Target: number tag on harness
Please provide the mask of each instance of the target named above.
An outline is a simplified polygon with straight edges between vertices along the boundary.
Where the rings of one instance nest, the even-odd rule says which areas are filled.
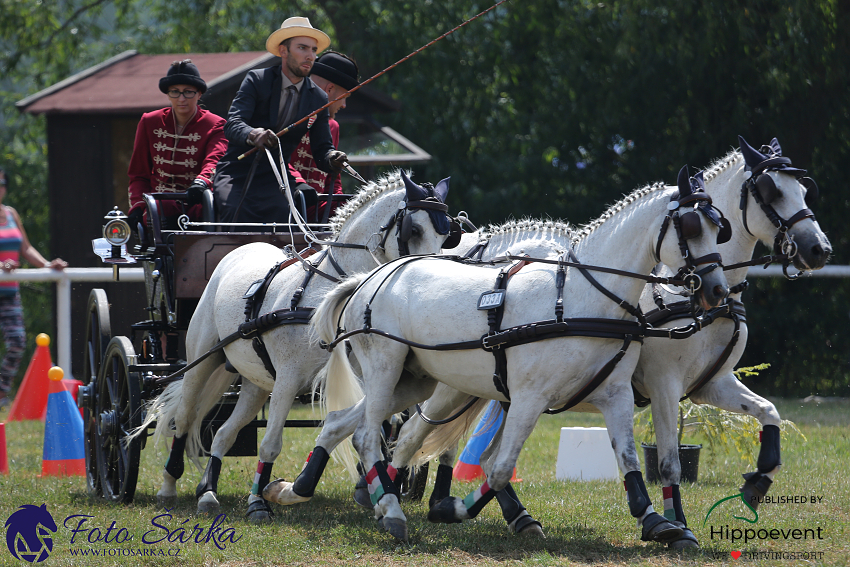
[[[478,301],[478,310],[487,310],[497,308],[503,305],[505,296],[505,290],[492,290],[494,291],[483,292]]]
[[[254,281],[242,297],[242,299],[248,299],[254,296],[264,283],[264,279]]]

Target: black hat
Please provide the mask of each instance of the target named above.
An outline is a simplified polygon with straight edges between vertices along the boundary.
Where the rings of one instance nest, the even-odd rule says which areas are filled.
[[[196,87],[202,94],[207,90],[207,86],[201,77],[197,68],[189,58],[181,61],[176,61],[171,64],[166,76],[160,79],[159,84],[159,89],[166,94],[171,86],[183,84]]]
[[[350,58],[340,53],[332,51],[328,51],[316,59],[312,67],[311,74],[321,77],[334,83],[346,90],[350,90],[359,84],[358,77],[358,68],[356,63]]]

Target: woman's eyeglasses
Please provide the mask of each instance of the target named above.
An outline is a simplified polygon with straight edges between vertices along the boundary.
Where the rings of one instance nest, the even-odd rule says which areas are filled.
[[[173,89],[166,92],[168,96],[173,99],[178,99],[182,95],[187,99],[191,99],[195,97],[199,92],[195,90],[186,90],[182,91],[175,89]]]

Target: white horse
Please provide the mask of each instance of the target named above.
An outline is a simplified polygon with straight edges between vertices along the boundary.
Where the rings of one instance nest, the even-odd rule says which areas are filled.
[[[538,418],[546,409],[582,400],[602,410],[627,488],[631,513],[641,521],[644,539],[665,541],[683,532],[653,511],[642,477],[633,441],[631,376],[639,354],[639,345],[629,348],[638,325],[627,322],[643,286],[643,280],[601,272],[590,276],[586,269],[572,268],[563,275],[550,264],[533,264],[512,277],[500,327],[509,329],[482,342],[486,345],[512,346],[499,380],[494,380],[492,354],[482,350],[430,350],[422,345],[473,341],[489,333],[486,317],[476,312],[474,300],[493,287],[500,269],[470,266],[440,258],[396,263],[358,278],[351,278],[325,297],[311,323],[323,341],[334,341],[338,321],[344,329],[358,329],[358,334],[345,333],[363,370],[365,414],[352,439],[363,463],[373,463],[366,476],[375,512],[385,530],[401,540],[408,534],[393,478],[396,470],[382,464],[380,422],[393,411],[393,390],[439,381],[471,395],[510,403],[502,441],[494,460],[486,465],[487,482],[464,500],[446,497],[428,516],[433,521],[453,522],[474,517],[491,498],[508,484],[519,453]],[[680,173],[680,196],[671,201],[674,191],[657,185],[637,190],[611,208],[604,216],[582,229],[569,257],[591,265],[606,264],[634,273],[646,273],[659,261],[672,265],[716,259],[718,228],[709,218],[718,219],[705,194],[692,194],[686,173]],[[700,302],[705,309],[717,305],[727,294],[725,277],[715,264],[701,273]],[[343,351],[335,348],[324,370],[327,380],[358,382]],[[561,298],[570,318],[539,329],[525,325],[551,319]],[[542,341],[526,342],[535,332],[554,331]],[[607,320],[598,332],[590,330],[599,318]],[[550,340],[562,335],[555,328],[571,335],[569,340]],[[672,224],[676,230],[646,230]],[[589,388],[594,378],[603,378],[596,388]],[[633,331],[611,331],[608,325]],[[323,390],[330,398],[336,394],[330,388]],[[404,341],[388,340],[384,333]],[[557,284],[566,281],[562,291]]]
[[[155,437],[175,436],[157,497],[164,502],[177,496],[176,483],[184,471],[183,451],[194,460],[200,453],[200,422],[235,380],[237,371],[244,379],[234,411],[215,436],[204,475],[196,491],[199,512],[218,510],[217,484],[222,458],[232,445],[238,432],[255,417],[272,392],[266,433],[260,447],[258,469],[249,499],[248,517],[258,522],[269,518],[271,510],[260,494],[270,477],[272,464],[282,449],[282,430],[295,397],[310,392],[312,379],[328,358],[327,352],[309,346],[307,321],[311,306],[315,306],[336,283],[321,274],[342,278],[351,273],[364,271],[405,254],[431,254],[439,251],[447,238],[449,223],[444,202],[448,189],[448,179],[433,187],[416,185],[401,171],[383,179],[365,186],[330,220],[335,242],[315,267],[319,272],[305,285],[305,270],[294,265],[277,270],[287,258],[282,250],[265,242],[247,245],[230,252],[216,267],[194,313],[187,332],[186,351],[190,360],[197,360],[246,321],[246,290],[253,289],[254,314],[249,318],[260,326],[254,337],[261,335],[265,347],[255,346],[256,340],[237,340],[216,351],[186,373],[183,379],[173,383],[153,402],[139,433],[156,419]],[[355,383],[332,386],[346,408],[363,396]],[[266,326],[262,325],[275,312],[283,319],[293,316],[297,324]],[[273,272],[278,275],[262,285],[255,285]],[[394,224],[398,238],[387,238]],[[225,363],[232,365],[233,371],[225,371]]]
[[[747,328],[739,301],[749,266],[742,266],[729,272],[728,279],[737,284],[731,288],[730,304],[735,310],[685,340],[648,338],[642,348],[633,381],[638,393],[651,399],[659,453],[659,467],[662,479],[666,518],[683,528],[684,535],[668,544],[675,549],[699,546],[696,538],[688,528],[681,502],[677,433],[678,401],[688,394],[695,403],[707,403],[727,410],[755,416],[764,426],[763,441],[758,463],[759,471],[745,475],[746,482],[740,489],[755,508],[768,489],[779,465],[779,416],[773,404],[747,389],[732,373],[746,346]],[[729,267],[747,263],[752,257],[757,241],[769,246],[787,247],[794,254],[791,259],[798,270],[812,270],[824,267],[832,248],[809,209],[815,199],[816,187],[810,180],[797,178],[803,173],[785,163],[760,166],[781,155],[781,148],[775,140],[760,153],[740,138],[741,151],[734,151],[714,163],[703,173],[705,185],[719,209],[726,213],[732,228],[731,240],[719,246],[725,263]],[[419,419],[404,426],[393,456],[392,466],[418,465],[428,461],[445,448],[441,445],[431,446],[427,436],[434,428]],[[441,385],[423,407],[423,413],[435,419],[446,418],[465,400],[466,395]],[[496,495],[512,531],[520,532],[536,525],[512,490]],[[442,454],[431,502],[438,501],[449,494],[456,449]],[[648,286],[641,298],[641,307],[647,312],[657,308],[652,298],[652,289]],[[676,327],[690,316],[686,309],[660,326]],[[762,172],[772,181],[762,180],[760,189],[755,183]],[[676,297],[663,291],[666,304]],[[462,429],[467,424],[460,422],[450,427]],[[470,412],[473,423],[479,413]]]

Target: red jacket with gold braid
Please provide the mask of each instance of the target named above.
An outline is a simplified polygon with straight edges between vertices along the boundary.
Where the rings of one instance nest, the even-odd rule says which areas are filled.
[[[309,133],[309,127],[292,155],[288,164],[290,172],[295,179],[296,183],[307,183],[320,194],[342,194],[343,190],[339,173],[328,174],[319,169],[311,153]],[[334,147],[339,147],[339,125],[337,121],[329,118],[328,122]],[[318,216],[322,217],[326,203],[322,202],[319,206]],[[315,213],[314,206],[307,209],[308,219],[312,218]],[[315,118],[313,116],[310,125]]]
[[[227,149],[228,144],[223,131],[226,120],[200,107],[180,135],[176,135],[176,125],[171,106],[143,114],[137,129],[133,151],[128,170],[130,211],[144,205],[142,194],[160,192],[184,192],[196,178],[202,178],[211,189],[216,165]],[[175,201],[160,201],[160,216],[173,216],[183,213],[183,203]],[[185,212],[193,219],[200,219],[201,205],[195,205]]]

